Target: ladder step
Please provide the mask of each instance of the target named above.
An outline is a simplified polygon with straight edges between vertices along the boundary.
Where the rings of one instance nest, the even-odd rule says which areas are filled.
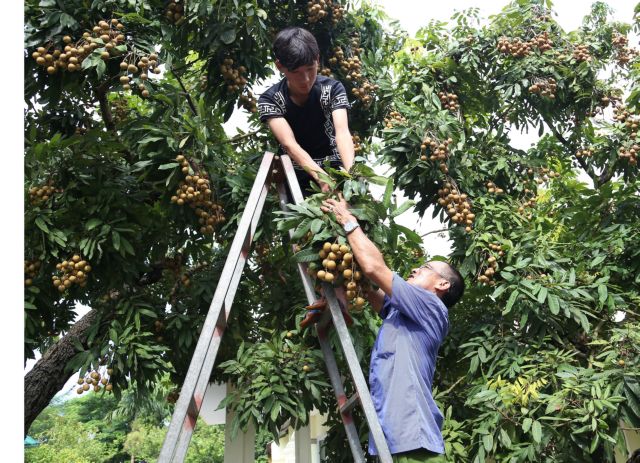
[[[339,407],[340,413],[344,414],[349,412],[356,406],[360,399],[359,395],[357,392],[351,396],[343,405]]]

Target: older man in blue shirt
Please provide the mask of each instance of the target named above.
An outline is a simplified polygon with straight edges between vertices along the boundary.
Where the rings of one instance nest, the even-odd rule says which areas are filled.
[[[349,243],[363,273],[381,289],[369,293],[368,298],[373,308],[384,320],[377,336],[371,358],[369,382],[374,405],[395,462],[403,463],[443,461],[444,444],[441,432],[443,417],[432,396],[432,384],[438,350],[448,331],[448,310],[463,296],[464,282],[459,272],[447,262],[433,261],[413,270],[406,281],[388,268],[381,253],[362,231],[343,198],[339,200],[329,199],[324,203],[325,211],[334,213],[337,221],[345,227]],[[370,438],[369,454],[378,455],[374,443]]]

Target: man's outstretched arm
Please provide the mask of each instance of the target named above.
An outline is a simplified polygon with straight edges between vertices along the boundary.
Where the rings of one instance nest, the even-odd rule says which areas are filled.
[[[353,231],[349,233],[347,237],[355,258],[359,265],[362,272],[375,284],[380,287],[379,291],[369,293],[369,300],[376,311],[379,312],[382,307],[383,298],[385,294],[391,297],[392,291],[393,272],[387,266],[381,253],[375,245],[365,234],[359,226]],[[323,211],[334,213],[337,221],[343,225],[348,222],[357,222],[357,220],[349,211],[347,203],[341,196],[339,201],[334,199],[327,199],[324,203]]]
[[[353,166],[355,154],[353,140],[348,125],[348,118],[347,111],[344,107],[333,111],[332,116],[335,128],[337,149],[342,161],[345,170],[350,171],[351,167]]]

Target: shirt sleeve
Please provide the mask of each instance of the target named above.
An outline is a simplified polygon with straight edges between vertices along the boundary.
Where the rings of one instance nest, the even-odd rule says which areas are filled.
[[[266,120],[277,117],[284,117],[284,113],[280,105],[275,102],[274,93],[267,91],[261,95],[258,101],[258,110],[260,121],[264,123]]]
[[[446,307],[438,297],[434,294],[421,288],[415,287],[403,279],[396,273],[394,273],[392,283],[392,295],[389,299],[389,305],[396,309],[401,313],[417,323],[422,325],[426,324],[431,325],[435,324],[441,326],[444,330],[445,335],[448,330],[448,315]]]
[[[331,111],[344,108],[349,109],[351,108],[344,85],[341,82],[337,81],[332,85],[331,92]]]

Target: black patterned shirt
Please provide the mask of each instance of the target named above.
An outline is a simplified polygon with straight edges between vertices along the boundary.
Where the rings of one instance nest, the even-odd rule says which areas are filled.
[[[297,142],[311,157],[316,163],[321,164],[325,159],[334,160],[340,160],[337,147],[332,115],[333,110],[350,107],[345,88],[341,82],[327,77],[318,75],[308,97],[303,106],[299,106],[292,101],[290,97],[286,78],[265,91],[258,100],[258,109],[261,122],[266,122],[269,118],[284,117],[290,126]],[[284,153],[284,148],[280,145],[279,153]]]

